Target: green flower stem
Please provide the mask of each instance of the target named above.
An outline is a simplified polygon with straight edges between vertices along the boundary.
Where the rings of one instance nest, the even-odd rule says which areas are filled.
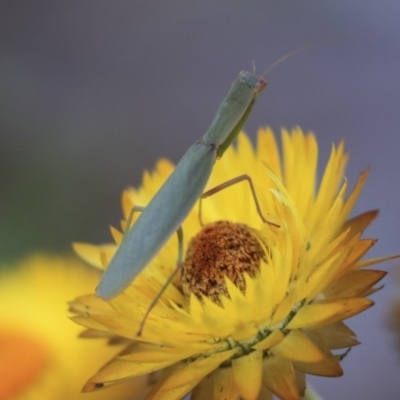
[[[313,389],[309,383],[307,383],[307,387],[305,393],[305,394],[302,398],[302,400],[323,400],[323,398]]]

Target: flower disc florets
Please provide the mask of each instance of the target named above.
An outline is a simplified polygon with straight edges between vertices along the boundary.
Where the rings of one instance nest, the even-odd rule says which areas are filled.
[[[218,304],[220,304],[219,295],[228,295],[225,281],[225,277],[231,280],[240,290],[245,291],[245,283],[244,274],[246,273],[252,278],[259,270],[261,258],[265,259],[265,253],[259,241],[244,224],[234,224],[228,221],[218,221],[207,225],[190,241],[185,259],[182,265],[181,281],[184,294],[188,296],[192,293],[209,297]]]

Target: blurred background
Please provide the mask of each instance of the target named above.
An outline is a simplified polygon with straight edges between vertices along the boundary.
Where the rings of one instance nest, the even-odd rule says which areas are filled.
[[[253,69],[252,60],[260,73],[283,55],[308,42],[333,35],[335,39],[318,45],[281,64],[268,75],[269,87],[259,98],[246,130],[254,140],[257,127],[268,124],[276,130],[297,125],[316,133],[321,149],[321,166],[326,160],[332,144],[344,138],[350,157],[347,175],[351,185],[364,168],[371,166],[371,174],[355,213],[377,208],[381,210],[380,216],[366,234],[380,240],[369,255],[374,257],[400,253],[399,125],[400,79],[399,25],[400,3],[396,0],[380,2],[369,0],[325,2],[308,0],[185,1],[107,1],[95,0],[56,2],[22,0],[18,2],[4,1],[0,7],[0,261],[3,265],[34,251],[70,252],[71,241],[101,242],[110,241],[108,224],[117,225],[121,215],[120,196],[125,187],[140,184],[143,170],[152,168],[161,156],[177,162],[187,148],[205,132],[232,82],[241,69]],[[353,349],[343,363],[345,375],[340,379],[317,378],[311,382],[326,399],[356,399],[397,398],[400,388],[400,353],[395,351],[396,340],[388,325],[390,307],[400,292],[396,273],[400,262],[391,262],[383,266],[391,272],[385,280],[386,289],[372,296],[377,305],[348,323],[363,344]]]

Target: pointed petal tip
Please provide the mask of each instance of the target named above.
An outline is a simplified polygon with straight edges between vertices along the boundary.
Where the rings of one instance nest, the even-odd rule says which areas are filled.
[[[81,391],[82,393],[90,392],[101,389],[104,387],[104,383],[100,382],[94,382],[88,381],[83,387]]]

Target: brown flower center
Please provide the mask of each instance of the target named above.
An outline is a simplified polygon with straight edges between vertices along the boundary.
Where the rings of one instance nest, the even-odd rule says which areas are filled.
[[[254,277],[259,270],[260,259],[265,259],[265,253],[260,243],[249,228],[242,224],[232,223],[225,220],[206,225],[191,241],[182,268],[182,286],[185,295],[189,296],[191,292],[198,296],[205,295],[220,305],[219,295],[228,295],[224,277],[228,278],[244,292],[245,288],[244,272]]]

